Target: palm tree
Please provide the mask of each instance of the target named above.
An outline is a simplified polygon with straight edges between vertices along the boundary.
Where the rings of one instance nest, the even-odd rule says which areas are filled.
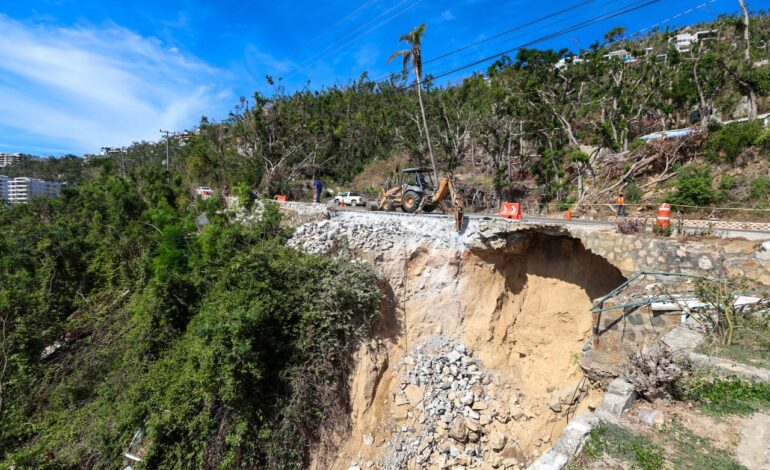
[[[422,70],[421,47],[421,40],[427,26],[424,23],[398,38],[400,42],[406,42],[410,45],[410,49],[399,50],[393,53],[388,60],[388,64],[398,57],[403,57],[403,75],[407,76],[410,62],[415,75],[415,82],[427,144],[433,172],[434,182],[438,182],[438,174],[431,143],[421,91],[422,85]]]

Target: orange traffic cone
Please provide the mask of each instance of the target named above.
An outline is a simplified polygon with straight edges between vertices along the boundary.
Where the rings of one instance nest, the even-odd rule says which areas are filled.
[[[566,219],[567,221],[571,221],[572,215],[572,210],[573,209],[569,208],[566,213]]]

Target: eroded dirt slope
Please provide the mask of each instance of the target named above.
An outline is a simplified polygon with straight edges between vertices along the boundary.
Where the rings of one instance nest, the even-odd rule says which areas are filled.
[[[360,349],[352,381],[352,432],[339,433],[336,453],[317,456],[317,468],[446,468],[451,466],[512,468],[524,466],[546,450],[564,427],[567,416],[596,403],[599,397],[584,381],[578,365],[579,352],[591,334],[590,302],[617,286],[624,279],[618,270],[601,258],[586,251],[577,239],[531,232],[503,250],[462,250],[444,242],[438,246],[423,239],[416,242],[372,241],[373,250],[362,249],[360,253],[384,277],[389,298],[384,307],[382,323],[375,339]],[[454,363],[446,355],[457,346],[467,358]],[[302,244],[312,243],[313,228],[304,228]],[[332,246],[328,237],[320,236],[320,245]]]

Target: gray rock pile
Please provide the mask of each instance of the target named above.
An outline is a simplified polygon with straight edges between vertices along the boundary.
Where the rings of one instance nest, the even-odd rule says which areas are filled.
[[[303,225],[297,228],[293,237],[289,242],[290,246],[300,247],[309,253],[322,254],[333,252],[342,242],[354,249],[364,249],[371,252],[379,252],[396,248],[400,249],[421,246],[430,246],[443,249],[453,248],[464,249],[477,227],[477,223],[470,223],[464,234],[459,234],[455,231],[453,222],[450,218],[432,217],[417,217],[406,214],[389,214],[374,212],[339,212],[331,211],[329,220],[323,220]]]
[[[495,377],[485,371],[477,360],[473,359],[463,344],[439,336],[435,336],[403,358],[398,367],[400,384],[390,398],[397,429],[393,434],[389,443],[390,448],[380,468],[394,469],[409,468],[455,468],[498,468],[502,469],[521,468],[526,464],[512,431],[516,420],[525,421],[528,417],[509,402],[504,402],[496,394]]]

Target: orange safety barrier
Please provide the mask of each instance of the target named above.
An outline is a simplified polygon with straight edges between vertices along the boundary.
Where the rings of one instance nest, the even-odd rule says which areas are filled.
[[[572,217],[572,210],[573,209],[569,208],[566,213],[566,215],[565,217],[567,221],[571,221]]]
[[[502,202],[500,208],[500,214],[502,218],[506,219],[517,220],[521,220],[522,218],[521,206],[520,203],[514,203]]]
[[[663,203],[659,208],[657,215],[657,220],[656,224],[658,228],[666,230],[665,229],[670,229],[671,208],[668,203]]]
[[[279,202],[287,202],[288,200],[288,196],[286,195],[282,195],[278,194],[280,195],[276,195],[274,199]]]

